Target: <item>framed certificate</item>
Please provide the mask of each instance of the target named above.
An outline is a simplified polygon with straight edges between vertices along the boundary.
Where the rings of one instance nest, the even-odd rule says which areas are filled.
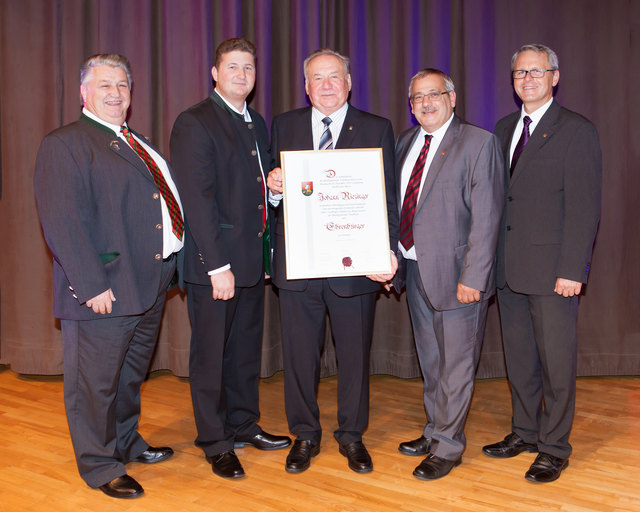
[[[287,279],[354,276],[391,273],[390,254],[382,148],[368,149],[353,149],[305,151],[281,151],[281,164],[282,168]]]

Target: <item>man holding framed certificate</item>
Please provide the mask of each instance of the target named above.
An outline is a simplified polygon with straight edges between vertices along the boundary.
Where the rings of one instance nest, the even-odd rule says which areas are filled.
[[[335,344],[338,367],[338,429],[333,433],[341,452],[348,460],[349,468],[360,473],[370,472],[374,467],[362,440],[362,434],[368,424],[369,398],[369,358],[376,293],[381,288],[378,282],[387,282],[393,277],[397,263],[392,250],[397,246],[398,215],[395,206],[394,163],[394,143],[392,126],[388,120],[356,109],[347,103],[351,82],[348,58],[330,49],[321,49],[308,56],[304,63],[305,87],[312,106],[285,113],[274,118],[271,132],[272,170],[266,181],[271,193],[270,204],[275,207],[275,222],[272,236],[273,248],[272,281],[279,288],[285,376],[285,404],[290,430],[297,438],[284,466],[288,472],[299,473],[309,468],[311,458],[319,453],[321,434],[318,405],[316,399],[321,354],[325,337],[326,316],[328,312]],[[364,165],[360,162],[359,167],[370,168],[370,180],[379,180],[381,167],[384,173],[383,195],[387,204],[389,251],[389,273],[356,276],[289,279],[287,273],[287,248],[298,242],[290,239],[285,245],[285,218],[282,204],[283,176],[281,166],[281,151],[382,148],[382,164]],[[300,190],[286,190],[284,202],[290,194],[313,195],[314,179],[300,184]],[[349,255],[345,255],[341,266],[348,268],[354,264]],[[359,223],[347,219],[338,224],[349,227]]]

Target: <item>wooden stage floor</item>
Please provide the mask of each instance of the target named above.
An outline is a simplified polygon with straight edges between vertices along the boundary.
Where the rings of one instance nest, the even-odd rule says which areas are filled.
[[[574,453],[560,480],[549,484],[531,484],[522,477],[536,455],[527,453],[507,460],[490,459],[481,453],[482,445],[500,440],[510,429],[510,398],[506,379],[478,380],[466,430],[468,445],[462,464],[443,479],[431,482],[418,481],[410,474],[421,459],[398,454],[397,443],[420,436],[424,420],[421,380],[378,376],[371,377],[371,418],[365,441],[374,461],[374,472],[362,476],[349,470],[344,457],[339,454],[332,433],[336,426],[336,378],[322,379],[319,391],[322,424],[325,430],[321,450],[308,471],[294,476],[283,471],[287,450],[261,452],[249,447],[236,451],[248,475],[244,479],[229,482],[214,475],[200,450],[194,446],[195,431],[188,382],[167,372],[154,372],[144,385],[140,431],[153,446],[170,445],[177,452],[171,460],[155,465],[130,464],[127,471],[145,487],[145,496],[134,500],[116,500],[86,486],[77,473],[64,413],[62,377],[19,376],[6,366],[0,366],[0,512],[74,511],[283,512],[527,511],[640,511],[640,377],[599,377],[578,379],[577,410],[572,436]],[[261,381],[262,428],[280,434],[287,431],[283,395],[283,374]]]

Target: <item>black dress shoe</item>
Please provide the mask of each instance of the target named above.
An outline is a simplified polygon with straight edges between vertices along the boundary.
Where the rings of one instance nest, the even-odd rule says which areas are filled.
[[[546,453],[540,452],[525,475],[526,479],[532,482],[541,483],[545,483],[554,481],[558,479],[562,471],[567,467],[569,463],[568,459],[562,459]]]
[[[423,480],[434,480],[445,476],[450,472],[452,468],[461,464],[462,458],[455,460],[447,460],[434,455],[435,454],[428,454],[418,467],[415,468],[413,475],[417,478]]]
[[[318,454],[320,450],[320,446],[309,440],[302,440],[296,439],[286,459],[285,468],[287,472],[294,473],[299,473],[304,471],[310,467],[310,459]]]
[[[235,438],[234,448],[241,448],[247,445],[252,446],[260,450],[275,450],[285,448],[291,444],[291,439],[287,436],[273,435],[263,431],[261,431],[253,436],[243,437],[240,436]]]
[[[149,446],[145,451],[132,460],[132,462],[137,462],[141,463],[150,464],[157,463],[166,460],[172,456],[174,452],[170,447],[153,447]]]
[[[373,464],[370,456],[362,441],[355,441],[345,445],[341,444],[339,446],[339,452],[347,458],[349,468],[358,473],[367,473],[373,471]]]
[[[508,458],[513,457],[525,451],[533,453],[538,451],[537,445],[525,442],[516,433],[512,432],[504,438],[504,440],[496,443],[484,446],[482,450],[486,455],[497,458]]]
[[[425,456],[428,452],[430,445],[430,440],[422,436],[419,438],[411,441],[405,442],[399,444],[398,451],[403,454],[411,456]]]
[[[212,469],[215,474],[221,477],[230,479],[237,478],[241,478],[245,476],[243,468],[233,450],[225,452],[212,456],[207,456],[206,460],[212,465]]]
[[[128,499],[132,498],[136,498],[144,494],[144,490],[137,481],[130,476],[125,474],[125,475],[118,477],[99,487],[102,492],[111,497]]]

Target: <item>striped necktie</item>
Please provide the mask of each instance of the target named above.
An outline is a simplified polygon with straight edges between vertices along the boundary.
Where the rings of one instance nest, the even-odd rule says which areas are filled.
[[[325,124],[325,129],[321,136],[318,149],[320,150],[333,149],[333,141],[331,132],[329,126],[332,122],[331,117],[326,117],[321,120]]]
[[[405,194],[401,212],[400,236],[400,240],[404,248],[408,250],[414,245],[413,232],[412,226],[416,211],[418,197],[424,168],[429,148],[432,135],[425,134],[425,141],[411,173]]]
[[[172,231],[179,240],[183,240],[184,224],[180,208],[160,169],[142,145],[137,142],[127,127],[123,125],[120,130],[129,144],[138,154],[144,162],[152,175],[154,181],[166,203],[172,223]]]

